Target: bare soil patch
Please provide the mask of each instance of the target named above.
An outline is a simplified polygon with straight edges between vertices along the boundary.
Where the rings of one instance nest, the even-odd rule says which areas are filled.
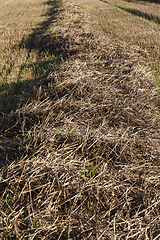
[[[158,239],[160,235],[160,166],[159,162],[160,156],[159,140],[160,126],[160,118],[158,108],[159,100],[151,72],[139,64],[141,53],[136,46],[132,47],[121,41],[113,40],[92,31],[97,25],[85,11],[76,3],[70,0],[59,2],[54,9],[55,18],[47,24],[45,30],[35,35],[36,42],[32,42],[32,33],[27,39],[23,39],[26,51],[38,49],[42,53],[53,48],[54,54],[60,57],[59,63],[53,64],[51,69],[33,84],[31,84],[29,90],[22,94],[21,103],[17,109],[6,116],[0,127],[0,156],[4,163],[9,165],[1,167],[0,178],[0,238],[5,239],[87,239]]]

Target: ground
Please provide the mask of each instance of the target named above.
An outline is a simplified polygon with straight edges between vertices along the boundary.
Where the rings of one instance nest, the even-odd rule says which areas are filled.
[[[159,34],[159,4],[150,3],[141,5],[137,3],[120,1],[69,1],[47,1],[43,0],[29,1],[15,1],[11,0],[3,2],[0,6],[1,38],[1,111],[0,136],[0,157],[1,161],[0,180],[0,239],[97,239],[160,239],[160,163],[160,124],[158,86],[159,82],[159,46],[157,42]],[[135,33],[139,36],[138,41],[132,37]],[[147,38],[143,38],[146,31]],[[133,9],[137,9],[135,15]],[[149,13],[152,17],[149,21]],[[139,30],[141,25],[141,35]],[[151,47],[153,51],[149,52]]]

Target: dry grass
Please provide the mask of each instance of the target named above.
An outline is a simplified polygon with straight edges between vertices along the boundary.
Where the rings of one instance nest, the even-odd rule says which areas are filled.
[[[130,2],[119,0],[106,0],[102,1],[92,0],[81,0],[79,4],[91,13],[92,17],[98,22],[105,33],[111,38],[120,40],[126,42],[131,45],[135,45],[141,49],[145,50],[144,57],[147,63],[153,70],[157,72],[157,79],[160,74],[160,24],[157,23],[160,21],[160,4],[145,2],[147,3],[142,4],[142,2]],[[150,18],[151,16],[151,20],[147,20]],[[131,10],[132,12],[128,11]]]
[[[7,0],[0,0],[0,3],[2,3],[6,1]]]
[[[145,14],[147,14],[156,18],[156,17],[160,17],[160,5],[155,3],[151,1],[152,2],[148,1],[141,1],[119,0],[113,0],[112,3],[112,4],[116,5],[116,4],[120,5],[119,4],[123,7],[123,6],[127,6],[131,8],[132,9],[138,10],[142,13],[142,17],[146,18],[145,17]],[[110,4],[112,2],[109,0]],[[153,20],[155,19],[150,19]]]
[[[160,125],[160,120],[158,108],[159,101],[151,73],[137,63],[141,56],[138,49],[129,46],[123,42],[94,34],[89,28],[95,24],[91,19],[88,14],[72,1],[65,1],[56,9],[57,17],[61,18],[58,29],[50,35],[50,42],[57,39],[60,48],[56,50],[62,53],[61,64],[54,65],[49,73],[37,83],[31,86],[28,93],[23,94],[24,104],[6,117],[1,125],[1,133],[0,137],[1,145],[0,155],[2,160],[10,166],[1,168],[0,187],[0,238],[7,239],[94,239],[98,240],[103,239],[158,239],[160,235],[160,167],[159,163],[160,155],[159,141]],[[56,20],[50,24],[49,29],[57,26]],[[24,101],[29,95],[31,100]]]
[[[51,66],[60,60],[60,52],[57,53],[56,48],[60,48],[56,38],[56,46],[48,44],[50,40],[50,33],[55,31],[59,24],[59,20],[55,26],[54,24],[54,28],[49,28],[50,22],[55,21],[55,14],[53,9],[54,1],[48,1],[38,0],[34,1],[28,0],[24,1],[18,0],[14,1],[10,0],[0,4],[0,20],[1,24],[0,31],[0,63],[0,112],[7,113],[14,107],[18,100],[20,95],[27,90],[30,85],[51,69]],[[85,4],[98,23],[100,24],[105,34],[114,39],[118,39],[126,42],[131,45],[135,45],[144,51],[141,56],[157,74],[157,81],[159,85],[160,63],[160,47],[159,42],[160,36],[159,32],[160,25],[146,19],[138,16],[134,16],[128,12],[114,6],[116,5],[123,7],[127,6],[133,9],[139,9],[141,12],[158,16],[160,11],[158,4],[150,3],[149,4],[129,3],[125,1],[117,0],[112,1],[108,0],[107,3],[87,0],[81,0],[78,4],[85,8]],[[97,26],[94,26],[97,32]],[[3,119],[3,114],[0,115]]]
[[[0,63],[0,111],[8,113],[12,109],[15,104],[17,100],[18,95],[22,93],[21,89],[25,90],[27,87],[41,75],[45,73],[49,67],[49,63],[54,61],[55,58],[54,53],[50,53],[46,50],[47,51],[40,52],[41,48],[36,45],[37,41],[36,37],[42,30],[46,31],[48,22],[54,19],[53,8],[54,2],[47,1],[41,0],[27,0],[23,1],[19,0],[14,1],[10,0],[5,2],[0,5]],[[30,46],[25,46],[25,42],[27,42],[30,37]]]

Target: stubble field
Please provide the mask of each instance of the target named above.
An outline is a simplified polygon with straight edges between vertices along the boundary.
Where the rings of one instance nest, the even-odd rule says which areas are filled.
[[[159,47],[158,43],[159,23],[141,16],[135,16],[129,12],[128,8],[146,12],[156,7],[156,20],[159,15],[158,10],[160,6],[148,2],[142,7],[136,2],[112,1],[108,2],[84,0],[78,1],[47,1],[37,0],[13,1],[9,0],[0,5],[1,36],[0,40],[1,52],[1,90],[0,157],[1,161],[0,172],[0,239],[88,239],[104,240],[111,239],[150,239],[155,240],[160,238],[160,123],[158,90],[159,78]],[[135,17],[138,22],[133,33]],[[142,25],[141,34],[138,28]],[[145,30],[148,35],[144,38]],[[127,23],[122,21],[126,18]]]

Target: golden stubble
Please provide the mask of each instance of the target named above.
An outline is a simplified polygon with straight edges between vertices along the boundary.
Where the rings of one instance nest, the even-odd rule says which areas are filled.
[[[92,16],[100,25],[105,34],[106,34],[111,38],[123,41],[130,45],[138,47],[144,50],[144,56],[147,60],[151,67],[156,66],[157,70],[160,68],[160,24],[153,21],[160,21],[160,4],[151,3],[147,2],[133,2],[118,0],[103,0],[99,1],[95,0],[82,0],[78,1],[82,8],[85,8],[86,11],[90,12]],[[135,15],[129,12],[124,8],[140,11],[139,12],[142,16]],[[151,15],[152,20],[147,20]]]
[[[6,1],[7,0],[0,0],[0,4]]]
[[[123,41],[119,41],[95,34],[91,30],[92,25],[96,24],[82,8],[71,0],[64,0],[57,18],[63,18],[59,25],[57,48],[63,46],[69,57],[61,59],[61,64],[54,64],[51,70],[43,79],[31,88],[35,94],[21,107],[10,114],[0,126],[1,131],[0,138],[0,158],[2,163],[11,164],[2,168],[0,172],[0,239],[13,239],[74,239],[78,240],[97,239],[154,239],[158,239],[159,235],[158,227],[160,223],[159,216],[160,190],[159,186],[160,170],[159,158],[160,154],[160,118],[156,104],[158,98],[156,94],[151,72],[147,72],[139,63],[140,54],[136,46],[132,47]]]
[[[22,40],[28,39],[28,36],[35,31],[40,30],[40,25],[48,19],[47,12],[53,7],[44,0],[34,0],[36,1],[28,0],[24,1],[18,0],[15,1],[11,0],[3,2],[0,6],[0,65],[0,110],[3,111],[6,109],[6,105],[10,105],[13,100],[3,100],[11,97],[12,87],[11,83],[19,81],[23,82],[27,80],[33,80],[34,70],[32,66],[41,61],[45,62],[52,57],[46,53],[40,56],[38,49],[33,48],[31,52],[26,47]],[[147,63],[154,69],[158,71],[160,62],[160,25],[154,22],[138,16],[136,16],[115,6],[116,5],[123,7],[127,6],[140,11],[160,17],[160,5],[156,4],[146,4],[130,3],[126,1],[116,0],[111,1],[111,0],[104,2],[96,0],[82,0],[77,2],[83,9],[90,12],[92,16],[97,22],[101,28],[100,32],[103,33],[111,38],[123,41],[130,45],[138,47],[140,51],[143,50],[142,54]]]
[[[9,1],[3,2],[0,6],[0,64],[0,110],[3,111],[4,109],[3,105],[10,105],[12,100],[7,100],[7,95],[10,95],[11,83],[19,81],[24,81],[32,78],[32,71],[31,67],[28,67],[36,62],[38,57],[37,56],[38,52],[36,48],[31,51],[25,47],[25,44],[23,44],[23,40],[27,40],[30,34],[31,34],[40,27],[42,23],[48,19],[48,15],[47,17],[46,14],[52,6],[50,6],[43,0],[27,0],[23,1],[19,0],[14,1],[10,0]],[[26,66],[26,69],[23,67]],[[24,72],[21,70],[24,69]]]

